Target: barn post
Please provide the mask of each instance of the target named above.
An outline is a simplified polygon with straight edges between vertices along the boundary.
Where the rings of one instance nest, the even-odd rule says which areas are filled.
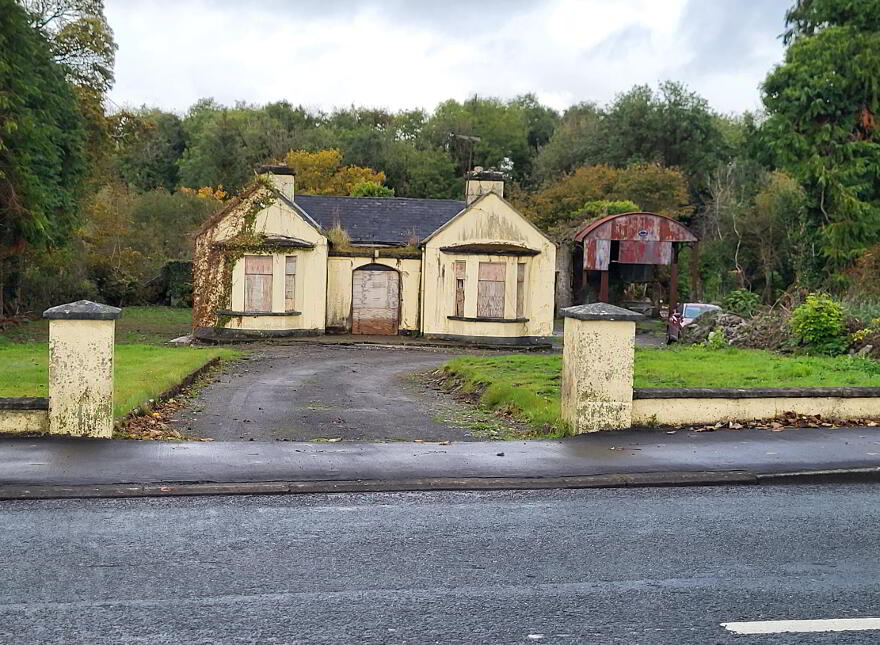
[[[609,272],[607,269],[600,272],[600,280],[599,301],[605,303],[609,302]]]
[[[627,428],[632,425],[632,408],[635,322],[644,318],[641,314],[605,303],[595,303],[562,309],[561,313],[565,317],[562,386],[562,417],[569,423],[575,434],[605,430]]]
[[[112,437],[114,384],[113,379],[114,346],[116,320],[121,316],[121,309],[88,301],[83,300],[47,309],[43,315],[49,322],[49,433],[108,438]]]
[[[672,260],[670,274],[669,301],[668,308],[668,317],[673,314],[678,303],[678,260],[679,252],[678,244],[672,244]]]

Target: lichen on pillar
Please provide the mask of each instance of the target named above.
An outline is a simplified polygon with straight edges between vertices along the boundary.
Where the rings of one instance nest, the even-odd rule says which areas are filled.
[[[575,434],[631,427],[632,421],[632,406],[635,322],[644,318],[641,314],[604,303],[595,303],[562,309],[561,314],[565,317],[562,386],[562,416],[569,424]]]
[[[49,319],[49,432],[53,434],[110,438],[113,430],[113,400],[114,390],[113,373],[115,330],[116,320],[121,316],[121,309],[88,301],[82,301],[56,306],[45,311],[43,317]]]

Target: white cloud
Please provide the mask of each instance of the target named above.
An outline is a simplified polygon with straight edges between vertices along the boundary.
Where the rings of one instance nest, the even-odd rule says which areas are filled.
[[[759,103],[757,87],[771,66],[782,58],[782,46],[774,36],[783,29],[784,0],[725,0],[728,11],[705,10],[704,0],[547,0],[543,2],[485,1],[479,4],[457,0],[414,2],[398,0],[354,2],[283,1],[241,2],[218,0],[108,0],[106,12],[119,44],[112,101],[119,105],[153,105],[182,112],[199,98],[213,97],[222,103],[263,103],[280,99],[322,109],[353,104],[394,109],[421,107],[430,109],[446,98],[463,99],[474,93],[505,98],[531,91],[558,110],[580,101],[605,102],[639,82],[653,84],[668,79],[683,81],[706,97],[718,111],[736,111],[754,107]]]

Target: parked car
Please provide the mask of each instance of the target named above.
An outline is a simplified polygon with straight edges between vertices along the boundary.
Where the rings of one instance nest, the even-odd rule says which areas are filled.
[[[713,311],[721,311],[720,307],[716,305],[705,303],[680,303],[667,321],[667,343],[678,342],[681,328],[690,325],[703,314]]]

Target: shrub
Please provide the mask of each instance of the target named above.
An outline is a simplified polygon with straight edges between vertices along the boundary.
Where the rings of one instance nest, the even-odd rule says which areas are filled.
[[[807,346],[810,350],[820,353],[833,355],[842,353],[847,349],[846,328],[843,306],[836,302],[827,294],[815,293],[809,295],[804,303],[793,312],[791,323],[795,339],[799,344]]]
[[[708,338],[703,345],[708,348],[714,350],[718,350],[726,348],[728,344],[724,333],[724,329],[720,326],[716,326],[709,334]]]
[[[760,298],[759,294],[743,289],[739,289],[728,294],[723,303],[724,308],[729,311],[743,317],[749,318],[755,315],[758,311],[760,303]]]

